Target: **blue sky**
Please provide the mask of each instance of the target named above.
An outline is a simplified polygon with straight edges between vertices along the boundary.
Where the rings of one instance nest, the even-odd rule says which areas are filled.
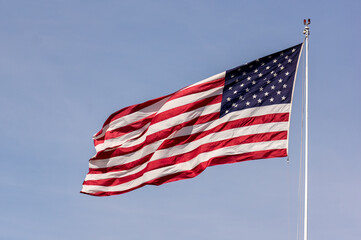
[[[295,239],[297,235],[298,168],[300,151],[301,85],[302,70],[299,71],[294,98],[290,139],[290,164],[284,159],[272,159],[212,167],[194,179],[166,184],[160,187],[148,186],[120,196],[98,198],[80,194],[81,185],[88,170],[88,160],[94,153],[91,136],[98,131],[109,114],[123,107],[167,94],[210,76],[257,58],[302,42],[303,18],[312,18],[310,42],[310,146],[309,233],[310,239],[358,239],[361,234],[361,176],[360,103],[361,29],[361,2],[356,0],[332,1],[127,1],[1,1],[0,3],[0,128],[1,132],[0,217],[0,239],[18,240],[29,239],[186,239]]]

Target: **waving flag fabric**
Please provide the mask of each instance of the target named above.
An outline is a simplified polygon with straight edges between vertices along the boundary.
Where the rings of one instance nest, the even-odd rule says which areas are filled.
[[[209,166],[252,160],[287,156],[289,123],[294,83],[301,50],[303,45],[299,44],[292,47],[218,74],[182,89],[172,94],[124,108],[112,114],[105,122],[102,129],[93,137],[97,154],[89,160],[89,171],[83,184],[82,193],[98,196],[121,194],[139,188],[145,185],[160,185],[164,183],[195,177]]]

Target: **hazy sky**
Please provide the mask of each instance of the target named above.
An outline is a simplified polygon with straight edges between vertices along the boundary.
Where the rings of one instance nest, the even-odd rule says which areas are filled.
[[[0,0],[0,137],[1,154],[0,195],[0,239],[12,240],[87,239],[205,239],[209,240],[258,239],[297,239],[298,179],[300,147],[303,63],[300,67],[294,98],[290,138],[290,164],[284,159],[269,159],[211,167],[196,178],[166,184],[159,187],[149,186],[121,195],[109,197],[96,197],[80,194],[81,185],[88,170],[88,160],[95,152],[91,137],[98,131],[109,114],[121,108],[173,92],[185,86],[241,64],[294,45],[303,41],[303,18],[311,18],[309,71],[310,81],[310,138],[309,239],[346,240],[359,240],[361,235],[361,137],[361,80],[359,72],[361,68],[361,0],[327,1],[292,1],[288,0],[256,1],[84,1],[20,1]]]

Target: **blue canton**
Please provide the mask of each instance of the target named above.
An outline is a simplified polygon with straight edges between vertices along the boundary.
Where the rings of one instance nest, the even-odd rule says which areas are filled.
[[[302,48],[302,43],[285,50],[269,55],[235,68],[226,71],[225,82],[222,98],[220,117],[232,112],[244,109],[270,105],[276,104],[289,103],[291,102],[294,82],[299,55]]]

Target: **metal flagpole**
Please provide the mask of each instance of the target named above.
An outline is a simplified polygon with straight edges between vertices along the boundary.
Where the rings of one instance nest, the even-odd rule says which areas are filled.
[[[304,198],[305,196],[304,203],[304,240],[308,240],[308,43],[310,31],[309,30],[310,19],[309,18],[306,22],[306,19],[304,19],[304,23],[305,27],[304,31],[305,39],[306,54],[305,59],[306,57],[305,70],[305,167],[305,179]]]

